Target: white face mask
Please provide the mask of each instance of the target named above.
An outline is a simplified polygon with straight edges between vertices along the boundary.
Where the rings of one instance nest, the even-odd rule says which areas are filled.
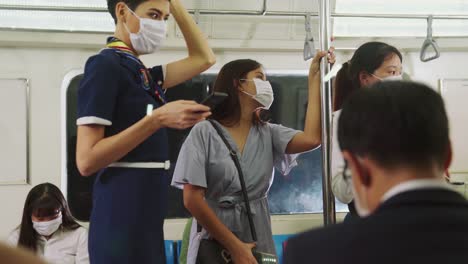
[[[359,197],[359,196],[354,186],[354,184],[352,184],[352,190],[354,199],[354,203],[356,211],[360,217],[364,218],[370,215],[370,211],[367,207],[366,204],[365,206]]]
[[[274,100],[273,90],[271,85],[269,81],[265,81],[257,78],[252,79],[254,80],[241,79],[241,80],[248,81],[253,81],[255,85],[256,90],[256,94],[254,95],[251,94],[244,91],[243,90],[244,93],[249,95],[255,100],[262,105],[264,109],[269,109],[271,106]]]
[[[165,21],[155,20],[146,18],[142,18],[137,15],[127,6],[127,8],[133,15],[139,19],[140,23],[140,27],[139,32],[135,33],[130,32],[130,31],[125,23],[124,25],[126,29],[129,34],[131,43],[134,49],[137,53],[141,55],[146,54],[150,54],[156,52],[161,46],[166,37],[167,25]]]
[[[38,222],[32,221],[33,223],[33,227],[36,231],[39,234],[43,236],[49,236],[56,232],[62,223],[62,215],[60,214],[57,218],[50,221],[42,222]]]
[[[381,81],[385,82],[386,81],[402,81],[403,79],[402,75],[396,75],[384,77],[379,77],[373,74],[370,74]]]
[[[351,185],[352,192],[354,199],[354,203],[356,211],[360,217],[366,217],[370,215],[370,211],[367,206],[368,205],[364,205],[359,196],[352,180],[351,171],[347,166],[346,160],[345,162],[345,167],[343,171],[343,177],[349,181]]]

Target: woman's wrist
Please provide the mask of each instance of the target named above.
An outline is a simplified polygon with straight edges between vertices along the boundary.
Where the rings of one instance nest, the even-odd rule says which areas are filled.
[[[174,10],[174,8],[177,8],[175,9],[179,8],[180,4],[181,4],[179,0],[168,0],[170,5],[171,11],[172,14]]]
[[[242,241],[239,241],[241,240],[234,236],[233,235],[233,239],[231,239],[228,243],[228,245],[226,245],[226,249],[231,253],[239,251],[242,247]]]
[[[156,109],[149,115],[147,117],[149,120],[151,126],[151,130],[156,131],[164,127],[162,123],[161,113],[160,113],[159,109]]]

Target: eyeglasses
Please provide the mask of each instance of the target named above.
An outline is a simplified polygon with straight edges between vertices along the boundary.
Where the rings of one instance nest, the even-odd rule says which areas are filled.
[[[345,159],[344,161],[344,167],[342,172],[342,176],[344,181],[349,183],[351,180],[352,175],[350,170],[348,166],[348,163]]]

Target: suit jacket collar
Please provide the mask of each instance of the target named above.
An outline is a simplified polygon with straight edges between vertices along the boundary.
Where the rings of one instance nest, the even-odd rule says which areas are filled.
[[[382,203],[378,208],[375,213],[385,210],[408,206],[422,206],[430,204],[432,205],[468,207],[468,202],[462,195],[455,191],[443,188],[438,188],[431,188],[411,190],[399,193]]]
[[[417,179],[406,181],[395,186],[386,192],[382,198],[382,203],[394,196],[400,193],[413,190],[426,189],[432,189],[436,188],[452,190],[449,184],[441,179],[423,178],[425,179]]]

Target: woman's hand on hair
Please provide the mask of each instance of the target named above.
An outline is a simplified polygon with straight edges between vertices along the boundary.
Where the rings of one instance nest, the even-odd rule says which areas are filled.
[[[159,126],[172,128],[179,129],[185,129],[193,126],[199,122],[204,120],[211,115],[210,108],[192,101],[178,100],[180,101],[171,102],[153,111],[152,117]]]

